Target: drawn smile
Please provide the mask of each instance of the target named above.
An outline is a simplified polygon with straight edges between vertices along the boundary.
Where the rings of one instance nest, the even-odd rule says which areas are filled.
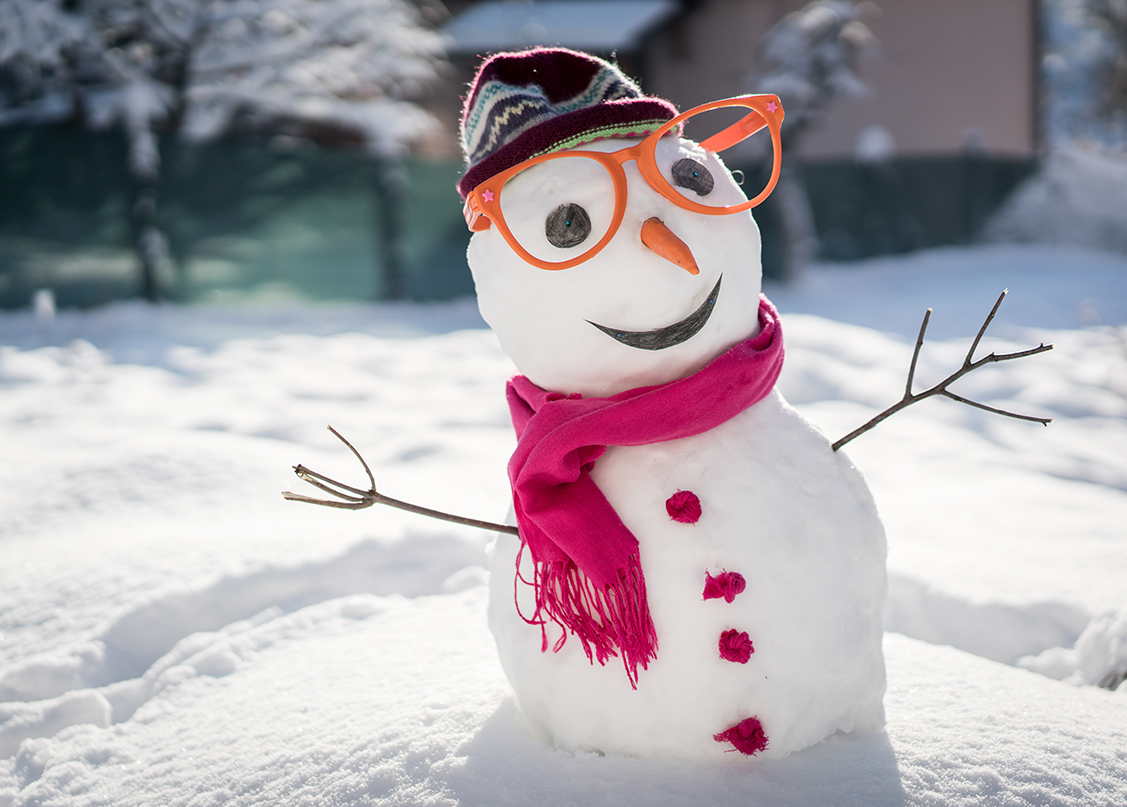
[[[708,320],[715,306],[722,280],[722,275],[704,302],[692,313],[682,320],[666,327],[647,331],[629,331],[611,328],[589,321],[594,326],[621,343],[631,347],[646,350],[660,350],[680,344],[695,336],[703,327]]]

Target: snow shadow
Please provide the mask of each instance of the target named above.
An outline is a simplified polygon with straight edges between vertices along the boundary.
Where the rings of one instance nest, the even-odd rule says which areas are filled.
[[[937,589],[922,581],[898,574],[890,574],[884,629],[936,645],[948,645],[984,658],[1013,666],[1021,657],[1037,655],[1051,648],[1072,646],[1088,626],[1092,615],[1079,607],[1057,602],[1044,602],[1016,605],[993,602],[973,603]]]
[[[216,631],[249,618],[259,622],[320,602],[356,594],[399,595],[411,598],[454,591],[486,579],[484,545],[444,535],[409,533],[400,542],[362,541],[337,557],[286,567],[269,567],[243,575],[224,576],[205,588],[171,592],[135,603],[114,618],[85,644],[46,656],[38,656],[0,672],[0,702],[39,701],[59,697],[73,690],[104,687],[142,677],[189,636]],[[129,718],[129,714],[119,715],[115,709],[114,722]]]
[[[363,541],[337,557],[285,567],[269,567],[243,575],[222,577],[206,588],[173,592],[133,604],[85,643],[34,657],[0,672],[0,759],[14,754],[25,739],[51,737],[71,725],[88,724],[104,727],[126,721],[186,663],[197,674],[219,677],[234,671],[234,658],[224,651],[225,640],[305,607],[358,594],[397,595],[410,598],[457,591],[486,582],[484,544],[444,535],[409,533],[400,542]]]
[[[117,618],[98,637],[106,646],[101,685],[138,677],[175,646],[178,641],[194,633],[219,629],[273,607],[286,614],[318,602],[354,594],[401,595],[410,598],[444,592],[441,582],[468,566],[485,566],[484,548],[453,537],[409,533],[401,542],[385,543],[373,540],[361,542],[337,558],[286,568],[268,568],[243,576],[225,577],[206,589],[174,593],[138,605]]]
[[[586,804],[692,804],[725,805],[770,804],[774,807],[814,807],[862,803],[871,807],[899,807],[908,803],[894,751],[886,733],[837,735],[786,760],[749,765],[737,758],[708,763],[673,759],[640,759],[556,750],[526,722],[512,697],[506,699],[461,751],[466,763],[451,772],[444,784],[461,807],[514,807]]]

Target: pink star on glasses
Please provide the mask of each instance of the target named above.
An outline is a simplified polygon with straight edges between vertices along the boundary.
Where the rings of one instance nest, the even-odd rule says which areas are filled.
[[[772,101],[767,104],[766,107],[768,111],[773,113],[777,111],[779,105]]]
[[[482,197],[485,202],[492,202],[494,199],[494,194],[491,190],[486,190],[482,193]]]

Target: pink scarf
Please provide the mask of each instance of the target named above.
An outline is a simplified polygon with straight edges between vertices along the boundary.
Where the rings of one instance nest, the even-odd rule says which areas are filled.
[[[660,385],[632,389],[607,398],[589,398],[546,391],[519,374],[508,381],[507,398],[519,443],[507,467],[522,544],[530,551],[535,567],[536,613],[526,622],[544,627],[549,619],[565,630],[553,649],[558,652],[570,631],[578,636],[588,657],[603,664],[620,650],[630,683],[636,687],[638,665],[645,669],[656,655],[657,639],[649,612],[638,542],[590,477],[591,468],[609,445],[640,445],[676,439],[709,431],[764,398],[774,386],[783,363],[783,342],[777,312],[766,297],[761,297],[759,311],[760,333],[728,350],[692,376]]]

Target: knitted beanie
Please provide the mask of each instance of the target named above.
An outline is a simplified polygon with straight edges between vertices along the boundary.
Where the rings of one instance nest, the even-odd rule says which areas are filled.
[[[482,64],[466,98],[460,130],[461,140],[468,168],[457,189],[464,199],[473,188],[490,177],[532,157],[611,137],[643,137],[677,115],[677,109],[666,100],[644,96],[638,86],[612,64],[587,54],[559,48],[536,48],[520,52],[495,54]]]

